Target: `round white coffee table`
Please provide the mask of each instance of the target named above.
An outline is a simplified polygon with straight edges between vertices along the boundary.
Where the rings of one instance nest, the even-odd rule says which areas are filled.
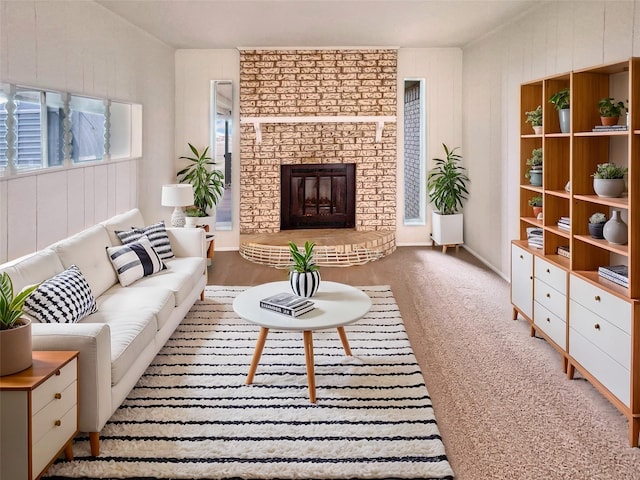
[[[302,331],[303,335],[310,402],[316,402],[312,331],[332,328],[336,328],[347,356],[351,356],[349,344],[343,327],[362,318],[371,309],[371,300],[366,293],[352,286],[328,281],[321,281],[318,292],[311,299],[315,304],[315,309],[299,317],[292,317],[267,310],[259,306],[260,300],[278,293],[291,291],[289,283],[284,280],[252,287],[239,294],[234,300],[233,309],[242,318],[261,327],[250,368],[247,377],[246,383],[251,384],[253,380],[269,330],[274,329],[297,331]]]

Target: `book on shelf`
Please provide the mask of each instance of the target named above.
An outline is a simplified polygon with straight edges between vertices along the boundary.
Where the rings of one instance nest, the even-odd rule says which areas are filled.
[[[536,248],[539,249],[543,248],[543,230],[540,228],[532,227],[528,227],[526,230],[527,234],[528,246],[532,248]]]
[[[610,281],[619,285],[623,287],[628,288],[629,286],[628,280],[621,280],[621,279],[602,272],[598,272],[598,273],[600,277]]]
[[[557,249],[557,253],[558,255],[566,258],[570,258],[570,251],[569,246],[558,246]]]
[[[314,303],[307,298],[283,292],[265,298],[260,301],[260,307],[272,311],[290,316],[296,317],[315,309]]]
[[[607,278],[614,278],[628,285],[628,265],[612,265],[610,266],[599,266],[598,271],[599,275],[603,276]]]
[[[628,131],[628,126],[624,125],[620,125],[606,126],[596,125],[592,130],[592,132],[596,132],[617,131]]]

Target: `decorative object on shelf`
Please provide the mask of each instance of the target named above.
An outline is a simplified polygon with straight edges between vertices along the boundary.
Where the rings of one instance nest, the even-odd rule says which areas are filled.
[[[608,97],[604,97],[598,103],[598,109],[601,119],[602,126],[610,126],[617,125],[620,117],[627,109],[624,102],[620,101],[616,102],[614,98]]]
[[[466,169],[458,164],[462,159],[461,155],[455,153],[458,148],[449,149],[443,142],[443,147],[446,155],[445,159],[434,158],[435,167],[428,172],[427,187],[429,201],[434,205],[435,209],[432,213],[432,239],[440,246],[463,244],[463,215],[460,211],[463,207],[463,201],[467,199],[469,193],[466,185],[469,179],[465,172]]]
[[[525,122],[530,123],[533,129],[535,134],[542,134],[542,116],[543,114],[541,104],[535,110],[524,112],[527,118]]]
[[[175,207],[171,219],[171,223],[173,227],[184,227],[185,223],[185,216],[182,208],[194,204],[194,191],[192,185],[188,184],[171,184],[167,185],[163,185],[161,202],[162,206]]]
[[[562,133],[570,133],[570,88],[565,88],[553,94],[549,99],[549,102],[552,103],[558,112],[559,116],[560,129]]]
[[[201,215],[201,211],[195,206],[192,206],[185,209],[185,227],[193,228],[197,226],[201,218],[205,218]]]
[[[618,167],[615,163],[608,163],[598,164],[596,172],[592,175],[594,179],[593,185],[595,193],[600,197],[611,198],[616,198],[621,196],[625,189],[624,175],[628,172],[626,167]]]
[[[592,238],[599,239],[604,239],[603,230],[604,226],[607,221],[607,218],[605,214],[601,212],[596,212],[589,217],[588,227],[589,233]]]
[[[610,243],[620,245],[628,244],[628,226],[621,218],[621,214],[620,210],[613,210],[611,217],[605,224],[603,230],[603,237]]]
[[[315,242],[306,241],[304,245],[304,253],[300,252],[299,248],[295,243],[290,241],[289,246],[291,257],[293,261],[289,276],[290,283],[293,293],[302,297],[312,297],[317,291],[321,280],[317,265],[314,263],[313,254],[313,250],[315,246]]]
[[[568,193],[572,192],[571,191],[571,182],[569,179],[565,185],[564,190]]]
[[[543,158],[542,152],[542,148],[534,148],[532,151],[532,155],[528,160],[527,158],[526,164],[529,168],[525,174],[525,178],[529,179],[531,185],[536,186],[542,186]]]
[[[543,204],[543,200],[542,196],[538,195],[531,197],[528,202],[529,206],[531,206],[533,210],[533,216],[537,218],[542,212]]]
[[[38,285],[27,286],[15,296],[11,277],[4,271],[0,276],[0,376],[10,375],[29,368],[32,364],[32,351],[31,320],[23,315],[23,306],[25,301],[31,293],[37,289]]]

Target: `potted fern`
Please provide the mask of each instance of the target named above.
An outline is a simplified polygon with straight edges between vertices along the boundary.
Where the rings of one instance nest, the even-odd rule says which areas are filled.
[[[32,364],[32,354],[31,323],[30,319],[23,315],[23,306],[26,299],[39,285],[34,285],[26,287],[16,295],[14,295],[13,283],[9,275],[4,271],[0,276],[0,376],[10,375],[29,368]]]
[[[304,297],[311,297],[317,292],[320,282],[320,274],[314,260],[314,252],[315,242],[306,241],[302,253],[295,243],[290,241],[289,246],[291,256],[293,263],[290,270],[290,283],[292,290],[296,295]]]
[[[463,215],[460,211],[463,206],[463,202],[468,196],[467,183],[469,179],[465,173],[466,169],[458,164],[462,159],[461,155],[456,153],[457,147],[450,149],[443,143],[444,150],[446,155],[445,159],[434,158],[435,166],[429,173],[427,179],[427,188],[429,200],[434,206],[436,210],[432,212],[432,238],[435,243],[442,246],[463,244]]]

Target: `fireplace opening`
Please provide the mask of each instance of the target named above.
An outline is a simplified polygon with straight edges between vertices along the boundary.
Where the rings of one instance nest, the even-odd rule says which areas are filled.
[[[355,164],[307,164],[303,165],[281,165],[281,229],[316,228],[353,228],[355,224]]]

